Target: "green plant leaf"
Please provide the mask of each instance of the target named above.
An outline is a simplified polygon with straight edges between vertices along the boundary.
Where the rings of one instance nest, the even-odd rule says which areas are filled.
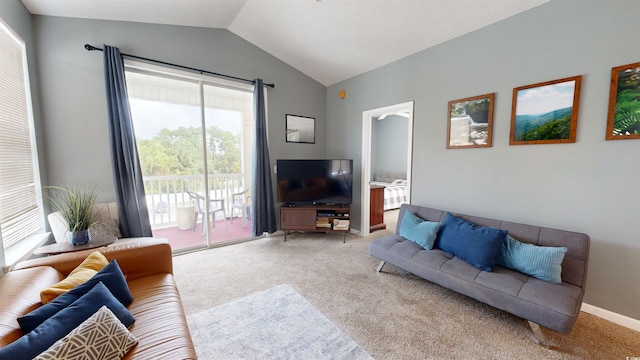
[[[97,216],[95,205],[97,197],[97,193],[94,188],[82,187],[74,185],[68,186],[47,186],[43,188],[47,190],[45,197],[48,201],[55,212],[59,212],[62,217],[69,225],[69,231],[75,232],[89,229],[90,226],[96,222]]]

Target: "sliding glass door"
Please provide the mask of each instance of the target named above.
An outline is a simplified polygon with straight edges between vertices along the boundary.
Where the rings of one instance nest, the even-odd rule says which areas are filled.
[[[252,146],[252,91],[246,85],[217,82],[213,79],[142,66],[128,66],[127,71],[127,85],[138,149],[154,236],[168,238],[174,251],[178,251],[214,245],[251,237],[249,202],[249,193]]]

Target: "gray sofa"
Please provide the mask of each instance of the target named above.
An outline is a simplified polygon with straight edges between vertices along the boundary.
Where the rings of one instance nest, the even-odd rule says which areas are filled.
[[[543,246],[565,247],[569,248],[562,262],[562,283],[556,284],[540,280],[516,271],[498,266],[494,267],[492,272],[482,271],[461,259],[435,247],[431,250],[426,250],[420,246],[400,236],[399,231],[405,211],[409,211],[427,221],[442,222],[447,212],[430,208],[404,204],[400,209],[396,233],[371,241],[369,248],[370,255],[382,260],[376,271],[381,271],[386,262],[390,264],[447,288],[527,320],[539,342],[545,345],[545,340],[540,326],[564,333],[570,332],[575,324],[581,307],[586,280],[590,240],[589,236],[585,234],[478,217],[452,213],[461,218],[478,225],[507,230],[510,235],[522,242]]]

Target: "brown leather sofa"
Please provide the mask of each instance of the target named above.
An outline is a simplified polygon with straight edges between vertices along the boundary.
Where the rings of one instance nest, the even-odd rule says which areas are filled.
[[[128,329],[140,341],[127,355],[124,359],[197,359],[179,294],[172,272],[171,248],[165,239],[145,239],[133,243],[117,244],[101,248],[57,255],[24,261],[13,270],[0,277],[0,347],[7,345],[23,335],[16,319],[40,306],[40,291],[63,279],[91,253],[97,250],[104,254],[108,260],[116,259],[125,276],[134,301],[127,307],[135,318],[135,323]]]

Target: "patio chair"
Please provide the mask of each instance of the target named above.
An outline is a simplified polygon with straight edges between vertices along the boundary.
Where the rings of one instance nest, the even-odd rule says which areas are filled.
[[[250,202],[250,198],[248,194],[249,189],[245,189],[244,191],[237,193],[232,194],[232,202],[233,200],[231,211],[231,223],[233,223],[234,214],[236,209],[240,209],[240,216],[242,220],[242,227],[246,227],[246,220],[251,218],[251,212],[250,210],[251,206]]]
[[[195,216],[193,226],[193,231],[195,231],[199,216],[202,215],[202,235],[206,234],[205,233],[205,225],[208,218],[205,218],[204,196],[193,192],[187,191],[187,192],[193,203],[195,208]],[[210,199],[209,214],[211,215],[212,225],[214,227],[216,226],[215,213],[222,212],[225,225],[225,231],[227,230],[226,213],[223,199]]]

